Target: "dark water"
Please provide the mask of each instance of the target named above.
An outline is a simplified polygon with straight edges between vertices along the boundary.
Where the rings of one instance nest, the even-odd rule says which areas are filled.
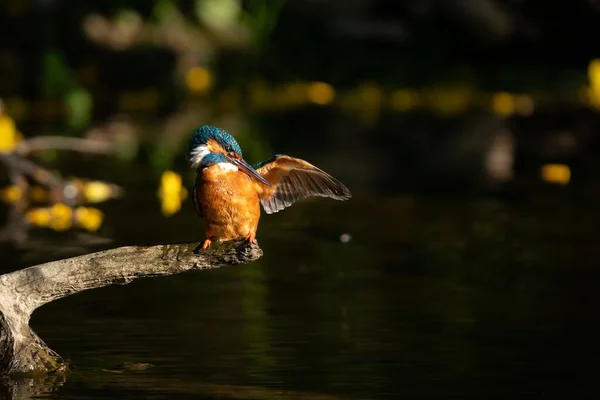
[[[146,280],[81,293],[38,309],[31,320],[34,330],[75,367],[65,378],[17,386],[22,399],[36,392],[41,398],[79,399],[112,398],[258,398],[364,398],[379,399],[418,398],[593,398],[597,391],[592,371],[598,371],[596,351],[600,331],[597,251],[599,215],[592,194],[584,189],[547,188],[518,200],[500,200],[482,196],[368,196],[359,193],[348,203],[319,200],[301,203],[281,213],[262,217],[258,239],[266,255],[250,265]],[[91,246],[73,233],[57,234],[34,232],[46,246],[18,248],[2,245],[2,266],[22,267],[46,260],[120,245],[194,241],[201,238],[200,224],[189,203],[174,218],[163,218],[151,191],[135,193],[105,206],[106,223]],[[123,362],[146,362],[154,366],[144,371],[114,371]],[[353,237],[349,243],[339,241],[344,232]]]

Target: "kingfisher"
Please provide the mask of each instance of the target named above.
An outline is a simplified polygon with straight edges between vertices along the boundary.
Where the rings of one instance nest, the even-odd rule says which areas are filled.
[[[206,238],[201,247],[202,251],[208,249],[213,241],[219,242],[240,239],[254,244],[262,207],[267,214],[277,213],[295,202],[310,196],[318,196],[341,200],[348,200],[352,196],[348,188],[332,176],[304,160],[280,154],[252,166],[243,159],[241,148],[233,137],[225,131],[214,126],[204,125],[195,130],[189,142],[187,156],[192,168],[196,171],[196,177],[193,198],[198,215],[204,220]]]

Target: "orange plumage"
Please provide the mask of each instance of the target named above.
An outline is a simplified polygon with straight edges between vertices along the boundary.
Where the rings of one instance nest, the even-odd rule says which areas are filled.
[[[196,130],[190,142],[188,157],[198,173],[193,197],[198,214],[204,219],[206,238],[201,249],[207,249],[213,240],[224,241],[239,239],[246,239],[251,242],[255,241],[261,206],[269,214],[279,211],[308,196],[319,196],[342,200],[350,198],[350,191],[339,181],[306,161],[283,155],[278,155],[258,165],[255,169],[244,161],[238,144],[229,134],[215,127],[203,126]]]
[[[244,172],[224,170],[216,164],[206,168],[197,175],[196,182],[195,196],[198,212],[204,220],[206,240],[201,248],[206,249],[210,244],[212,240],[219,240],[224,241],[245,238],[254,243],[260,215],[260,205],[255,184]]]

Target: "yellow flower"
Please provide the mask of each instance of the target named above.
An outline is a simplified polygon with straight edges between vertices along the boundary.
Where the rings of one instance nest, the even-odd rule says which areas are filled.
[[[49,225],[52,217],[49,208],[35,208],[28,211],[25,215],[25,220],[29,223],[37,226],[44,227],[50,226]]]
[[[390,102],[391,106],[396,110],[402,112],[407,111],[416,106],[417,99],[415,95],[412,91],[406,90],[398,90],[391,95]]]
[[[50,223],[50,228],[56,231],[65,231],[71,228],[72,226],[72,221],[69,219],[53,218]]]
[[[186,76],[186,83],[188,87],[191,91],[200,93],[205,92],[209,89],[212,83],[212,78],[210,73],[207,69],[200,67],[194,67],[187,71]]]
[[[334,88],[330,85],[326,83],[322,82],[313,82],[308,86],[307,91],[308,99],[312,102],[319,105],[325,105],[330,104],[333,100],[335,96],[335,92]]]
[[[9,115],[0,115],[0,153],[9,153],[13,151],[16,146],[18,142],[18,137],[17,132],[14,121]]]
[[[515,97],[509,93],[505,92],[500,92],[495,94],[492,98],[492,108],[494,112],[502,116],[509,116],[515,112]]]
[[[82,207],[78,207],[75,211],[75,217],[79,226],[89,231],[93,232],[98,230],[102,224],[104,216],[102,212],[95,208]]]
[[[571,174],[570,168],[566,165],[562,164],[546,164],[542,166],[541,173],[542,179],[548,182],[556,183],[565,185],[570,182]]]
[[[181,208],[181,199],[176,196],[167,196],[161,200],[161,208],[162,212],[165,216],[169,216],[174,214],[178,212]]]
[[[7,203],[15,203],[20,200],[22,196],[22,192],[20,188],[17,186],[12,185],[0,190],[0,198]]]
[[[51,207],[50,210],[52,217],[50,224],[51,228],[57,231],[61,231],[69,229],[72,225],[73,210],[66,205],[61,203],[58,203]]]
[[[111,197],[113,193],[112,187],[108,184],[100,181],[92,181],[84,185],[84,195],[87,201],[93,203],[97,203],[105,201]]]
[[[187,190],[182,185],[182,177],[173,171],[167,171],[163,173],[159,190],[158,195],[161,200],[162,211],[165,216],[169,216],[174,214],[180,210],[181,206],[181,201],[187,197]]]
[[[179,194],[181,190],[182,186],[182,180],[181,176],[176,173],[172,171],[167,171],[162,174],[161,181],[160,191],[164,194]]]
[[[71,218],[72,214],[72,209],[68,206],[62,203],[58,203],[54,205],[50,209],[53,216],[59,218]]]
[[[590,84],[591,88],[596,92],[600,91],[600,59],[594,59],[589,62],[588,68],[588,77]]]

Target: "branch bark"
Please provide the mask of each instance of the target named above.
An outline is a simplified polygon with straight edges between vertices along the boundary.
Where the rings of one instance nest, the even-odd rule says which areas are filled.
[[[29,374],[43,374],[66,369],[66,364],[60,356],[49,348],[29,327],[30,316],[34,310],[45,304],[81,291],[116,284],[127,284],[137,278],[163,276],[190,271],[196,271],[249,263],[261,257],[262,251],[257,244],[250,244],[245,241],[235,241],[215,245],[199,254],[194,254],[194,244],[175,245],[139,246],[123,247],[47,263],[20,270],[0,276],[0,375]]]

